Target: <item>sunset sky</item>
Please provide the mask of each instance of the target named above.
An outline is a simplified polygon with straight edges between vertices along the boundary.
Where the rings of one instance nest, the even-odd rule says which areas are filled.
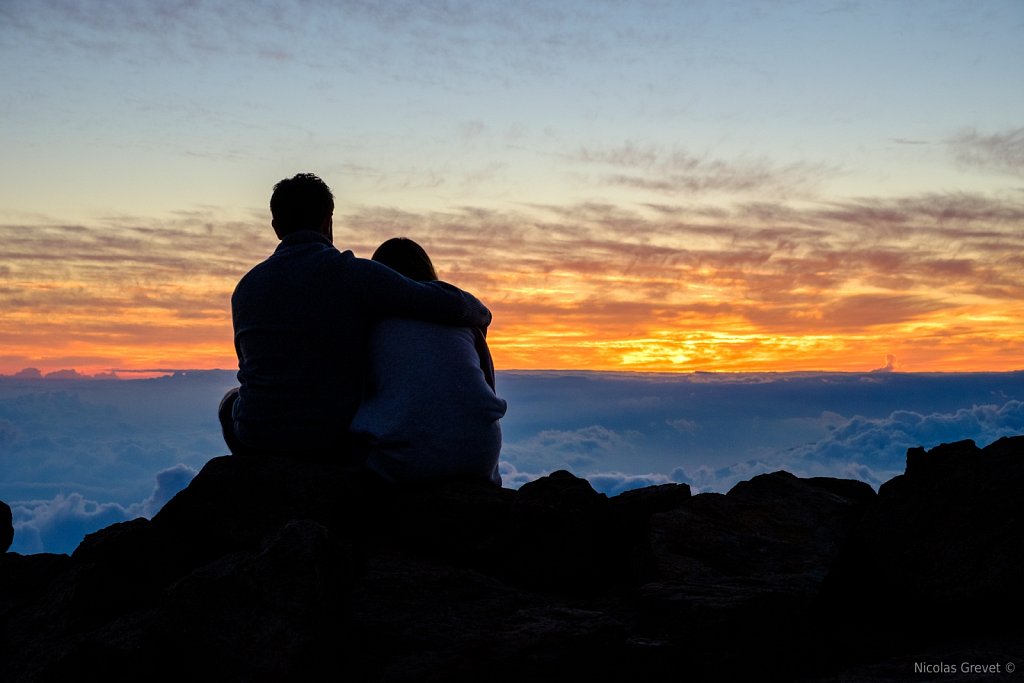
[[[693,371],[831,370],[1002,371],[1024,366],[1024,1],[880,2],[567,1],[563,2],[410,1],[174,2],[3,0],[0,17],[0,374],[71,369],[90,374],[121,370],[235,367],[228,298],[238,278],[275,248],[267,204],[273,183],[302,170],[320,174],[336,192],[335,243],[367,258],[382,240],[403,233],[426,246],[443,278],[477,294],[496,314],[489,338],[498,368]]]

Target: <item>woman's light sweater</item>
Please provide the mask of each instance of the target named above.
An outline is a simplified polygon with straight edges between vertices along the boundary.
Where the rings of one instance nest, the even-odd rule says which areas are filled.
[[[405,481],[435,478],[482,478],[499,485],[498,458],[501,445],[500,418],[506,413],[506,402],[495,394],[484,369],[492,367],[486,344],[472,329],[398,318],[381,320],[375,327],[370,338],[370,387],[351,424],[351,432],[368,447],[367,466],[388,480]]]

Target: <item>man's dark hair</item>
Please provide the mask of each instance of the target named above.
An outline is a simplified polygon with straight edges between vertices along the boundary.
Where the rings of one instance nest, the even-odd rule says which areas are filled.
[[[281,236],[300,230],[319,230],[324,220],[333,214],[334,205],[333,194],[325,182],[313,173],[300,173],[291,178],[283,179],[274,186],[270,202],[270,207],[276,229]]]

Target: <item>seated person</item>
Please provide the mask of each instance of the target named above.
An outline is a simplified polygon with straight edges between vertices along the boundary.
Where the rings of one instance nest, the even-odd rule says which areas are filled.
[[[391,317],[378,321],[370,335],[370,364],[367,391],[352,421],[350,430],[366,455],[366,467],[389,481],[406,481],[436,478],[485,479],[499,486],[498,458],[501,445],[500,419],[506,413],[506,402],[495,394],[493,365],[482,327],[456,327],[418,320]],[[427,282],[438,279],[428,255],[416,242],[405,238],[394,238],[379,246],[372,259],[412,279]]]
[[[487,326],[491,314],[475,297],[443,282],[415,282],[378,263],[355,257],[351,251],[340,251],[333,243],[333,194],[323,181],[313,174],[300,174],[277,183],[270,199],[272,226],[280,242],[274,252],[240,279],[231,299],[240,388],[228,392],[218,412],[227,444],[234,454],[279,454],[320,459],[341,457],[350,452],[349,425],[361,399],[365,378],[368,336],[373,322],[384,317],[412,317],[442,325]]]

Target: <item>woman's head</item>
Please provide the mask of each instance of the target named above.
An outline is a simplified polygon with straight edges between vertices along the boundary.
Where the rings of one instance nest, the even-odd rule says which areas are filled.
[[[432,281],[438,279],[435,270],[429,257],[423,248],[413,240],[403,237],[396,237],[388,240],[381,244],[373,254],[372,259],[385,265],[411,279],[419,281]]]

